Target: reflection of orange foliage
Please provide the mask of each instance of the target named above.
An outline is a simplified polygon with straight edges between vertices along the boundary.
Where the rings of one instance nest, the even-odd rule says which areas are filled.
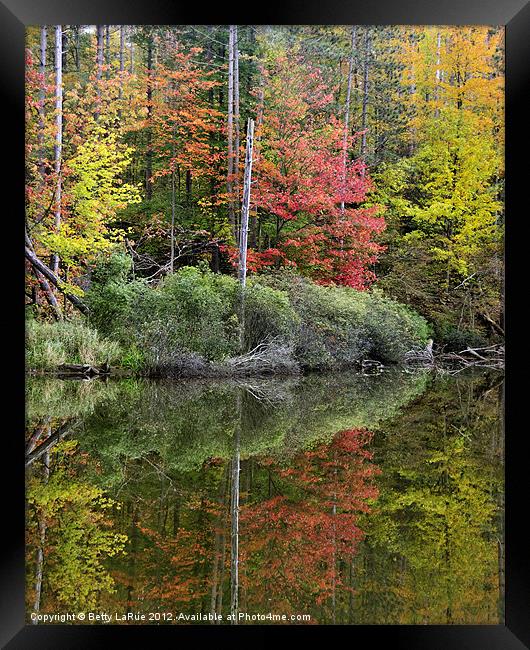
[[[257,606],[268,606],[271,600],[285,611],[295,612],[312,603],[321,604],[332,595],[333,587],[348,590],[337,568],[340,561],[350,561],[363,534],[357,525],[358,514],[371,510],[367,500],[377,498],[378,492],[371,480],[378,470],[367,462],[372,455],[364,448],[373,435],[365,431],[351,430],[340,433],[331,444],[324,444],[297,457],[288,469],[276,470],[276,480],[280,480],[284,494],[273,497],[262,503],[253,503],[242,508],[241,517],[242,584],[249,592],[249,599]]]
[[[211,565],[211,547],[213,532],[213,516],[219,512],[218,503],[202,500],[200,506],[188,502],[187,507],[191,510],[199,510],[199,521],[190,528],[179,527],[175,537],[166,537],[151,529],[143,527],[141,531],[151,543],[144,552],[149,558],[147,565],[155,568],[155,575],[146,580],[145,599],[156,601],[160,600],[183,605],[200,604],[202,598],[208,594],[211,587],[208,578]]]

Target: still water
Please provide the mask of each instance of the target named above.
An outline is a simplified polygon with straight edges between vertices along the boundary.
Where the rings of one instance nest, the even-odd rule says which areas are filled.
[[[473,373],[436,377],[429,373],[392,371],[373,376],[346,374],[268,380],[160,382],[137,380],[82,381],[32,378],[27,381],[27,533],[26,590],[28,623],[38,612],[41,622],[61,622],[57,616],[84,611],[86,620],[64,619],[67,623],[122,624],[278,624],[494,624],[503,622],[504,589],[502,375]]]

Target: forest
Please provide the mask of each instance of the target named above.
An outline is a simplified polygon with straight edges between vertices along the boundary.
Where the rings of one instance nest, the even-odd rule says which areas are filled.
[[[125,373],[168,377],[279,373],[347,368],[371,359],[384,364],[400,363],[408,352],[433,344],[436,351],[457,352],[465,348],[485,349],[503,343],[504,60],[502,28],[483,26],[177,26],[51,25],[28,27],[26,42],[26,366],[33,371],[53,371],[70,363],[117,369]]]

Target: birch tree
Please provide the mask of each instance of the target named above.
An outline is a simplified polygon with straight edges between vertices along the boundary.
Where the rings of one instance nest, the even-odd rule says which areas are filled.
[[[60,227],[61,221],[62,180],[61,175],[62,140],[63,122],[62,105],[63,99],[62,76],[62,30],[61,25],[56,25],[55,30],[55,129],[54,162],[54,169],[56,177],[56,188],[54,226],[57,231]],[[57,274],[59,266],[59,256],[55,253],[52,258],[52,262],[51,266],[53,273]]]

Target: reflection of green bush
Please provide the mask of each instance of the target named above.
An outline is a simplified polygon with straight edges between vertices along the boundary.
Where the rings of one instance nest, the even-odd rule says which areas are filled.
[[[63,380],[41,377],[29,378],[26,382],[26,412],[29,422],[49,416],[60,419],[67,418],[82,418],[93,412],[97,404],[111,402],[116,398],[117,390],[117,384],[98,380],[87,381],[81,380]]]
[[[373,429],[424,389],[427,377],[422,374],[412,376],[401,373],[385,373],[379,376],[366,377],[355,375],[309,376],[298,379],[254,382],[247,390],[232,382],[190,382],[112,381],[102,384],[109,391],[108,400],[103,396],[85,412],[80,443],[83,448],[100,458],[110,477],[122,464],[123,459],[139,458],[155,454],[162,459],[165,470],[186,471],[198,469],[207,458],[230,458],[234,452],[235,434],[239,428],[241,453],[243,458],[265,453],[285,458],[298,450],[329,439],[340,430],[355,428]],[[45,391],[30,388],[28,410],[33,414],[47,412],[54,417],[54,408],[61,410],[61,403],[38,403],[47,397]],[[238,391],[242,394],[240,412],[237,405]],[[70,390],[75,390],[75,382],[68,382]],[[72,404],[83,398],[71,396]],[[31,385],[40,381],[36,379],[27,383]]]

